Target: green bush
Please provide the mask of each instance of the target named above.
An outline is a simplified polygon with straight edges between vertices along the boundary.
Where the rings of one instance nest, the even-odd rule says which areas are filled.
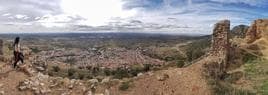
[[[211,42],[210,39],[201,39],[203,40],[198,40],[191,43],[186,46],[186,50],[184,51],[186,51],[187,61],[191,62],[192,61],[200,57],[206,53],[207,52],[206,49],[210,47]]]
[[[88,70],[91,70],[92,68],[92,66],[88,66],[90,65],[86,66],[87,71]]]
[[[65,61],[65,63],[69,63],[70,65],[74,65],[76,61],[75,58],[67,58]]]
[[[70,77],[74,75],[76,71],[74,68],[69,68],[68,71],[68,76]]]
[[[243,55],[242,53],[242,58],[243,62],[247,63],[251,63],[249,62],[256,60],[258,57],[254,55],[248,53],[244,53]]]
[[[87,79],[93,79],[93,76],[89,74],[84,77]]]
[[[210,80],[210,84],[213,90],[215,95],[256,95],[256,94],[247,90],[239,89],[237,89],[231,86],[233,85],[230,84],[222,81],[216,80]]]
[[[264,95],[268,95],[268,81],[265,81],[261,87],[261,93]]]
[[[144,64],[144,66],[143,71],[146,72],[150,71],[150,68],[153,66],[150,64]]]
[[[82,73],[78,73],[78,77],[81,81],[82,80],[84,79],[86,74]]]
[[[143,72],[141,70],[137,69],[131,69],[130,72],[131,76],[137,76],[139,74],[137,73]]]
[[[41,52],[42,51],[37,48],[31,48],[32,52],[37,53]]]
[[[110,69],[109,68],[105,68],[104,70],[104,74],[107,76],[110,76],[112,74]]]
[[[114,71],[113,70],[114,78],[119,79],[121,79],[125,77],[129,77],[128,71],[126,69],[118,68]]]
[[[185,63],[184,60],[179,60],[176,62],[176,66],[179,68],[183,67]]]
[[[52,66],[53,71],[55,72],[59,72],[60,70],[59,66]]]
[[[48,71],[48,75],[50,76],[54,76],[54,73],[52,71]]]
[[[130,86],[129,82],[124,82],[119,86],[119,90],[126,91]]]

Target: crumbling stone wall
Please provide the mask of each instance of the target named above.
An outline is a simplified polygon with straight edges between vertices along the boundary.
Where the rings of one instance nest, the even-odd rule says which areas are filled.
[[[212,38],[211,51],[210,49],[209,56],[210,60],[205,64],[204,63],[205,71],[208,75],[209,76],[216,79],[221,79],[226,73],[226,71],[228,63],[228,56],[230,47],[229,44],[229,38],[228,36],[230,32],[230,21],[228,20],[223,20],[215,24],[213,31]]]
[[[228,20],[223,20],[215,24],[212,36],[212,44],[210,54],[212,56],[223,56],[227,58],[228,53],[229,49],[229,38],[228,36],[230,32],[230,21]]]
[[[244,51],[245,51],[250,54],[256,56],[268,59],[268,19],[257,19],[259,20],[255,20],[251,25],[249,29],[246,34],[246,38],[245,40],[248,44],[244,46]]]
[[[260,39],[263,35],[267,35],[268,33],[268,19],[257,19],[259,20],[255,20],[252,24],[248,30],[246,34],[246,41],[247,43],[251,43],[258,39]]]

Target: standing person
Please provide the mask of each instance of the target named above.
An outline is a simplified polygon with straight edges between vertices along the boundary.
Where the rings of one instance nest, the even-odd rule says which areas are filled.
[[[15,69],[17,66],[17,64],[20,60],[23,64],[23,53],[22,55],[20,48],[21,50],[20,46],[20,42],[19,44],[20,38],[18,37],[16,37],[14,41],[13,48],[14,46],[14,52],[13,50],[14,54],[14,63],[13,64]]]

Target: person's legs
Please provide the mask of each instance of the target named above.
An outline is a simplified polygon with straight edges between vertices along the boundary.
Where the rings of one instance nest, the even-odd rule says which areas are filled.
[[[23,65],[24,61],[24,57],[22,53],[20,53],[19,59],[22,63]]]
[[[21,63],[23,64],[23,58],[20,58]]]
[[[16,68],[17,66],[18,60],[19,62],[18,53],[16,52],[14,52],[14,60],[13,67]]]
[[[16,68],[17,66],[17,64],[19,60],[17,59],[16,58],[13,64],[13,67]]]

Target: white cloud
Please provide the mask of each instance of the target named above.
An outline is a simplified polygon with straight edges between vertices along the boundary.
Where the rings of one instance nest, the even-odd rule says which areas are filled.
[[[18,14],[14,16],[15,18],[20,19],[24,19],[25,20],[31,18],[26,15]]]
[[[263,5],[264,2],[265,4],[266,0],[210,0],[212,1],[224,3],[242,3],[247,4],[253,6],[258,6]]]
[[[80,20],[81,20],[83,19],[78,16],[74,15],[61,14],[59,15],[55,15],[47,14],[49,15],[45,15],[42,17],[38,17],[34,18],[38,21],[34,21],[38,23],[39,23],[44,26],[47,27],[66,27],[66,25],[68,25],[70,23],[75,23]]]
[[[93,26],[98,26],[106,24],[111,18],[116,17],[124,18],[134,16],[135,14],[135,10],[123,10],[122,5],[123,7],[123,2],[120,0],[63,0],[61,4],[63,11],[68,14],[78,15],[82,17],[87,19],[87,20],[80,23]]]
[[[10,16],[12,14],[8,13],[6,13],[4,14],[1,15],[5,17],[7,16]]]
[[[150,31],[177,32],[189,32],[191,33],[195,32],[210,33],[214,23],[221,19],[229,19],[232,21],[232,25],[243,24],[247,24],[254,19],[267,16],[266,10],[257,7],[261,5],[268,4],[266,0],[164,0],[160,2],[157,0],[40,0],[0,0],[0,31],[12,31],[12,28],[17,31],[59,31],[124,31]],[[239,6],[239,4],[243,4],[251,5],[250,7],[246,6]]]

